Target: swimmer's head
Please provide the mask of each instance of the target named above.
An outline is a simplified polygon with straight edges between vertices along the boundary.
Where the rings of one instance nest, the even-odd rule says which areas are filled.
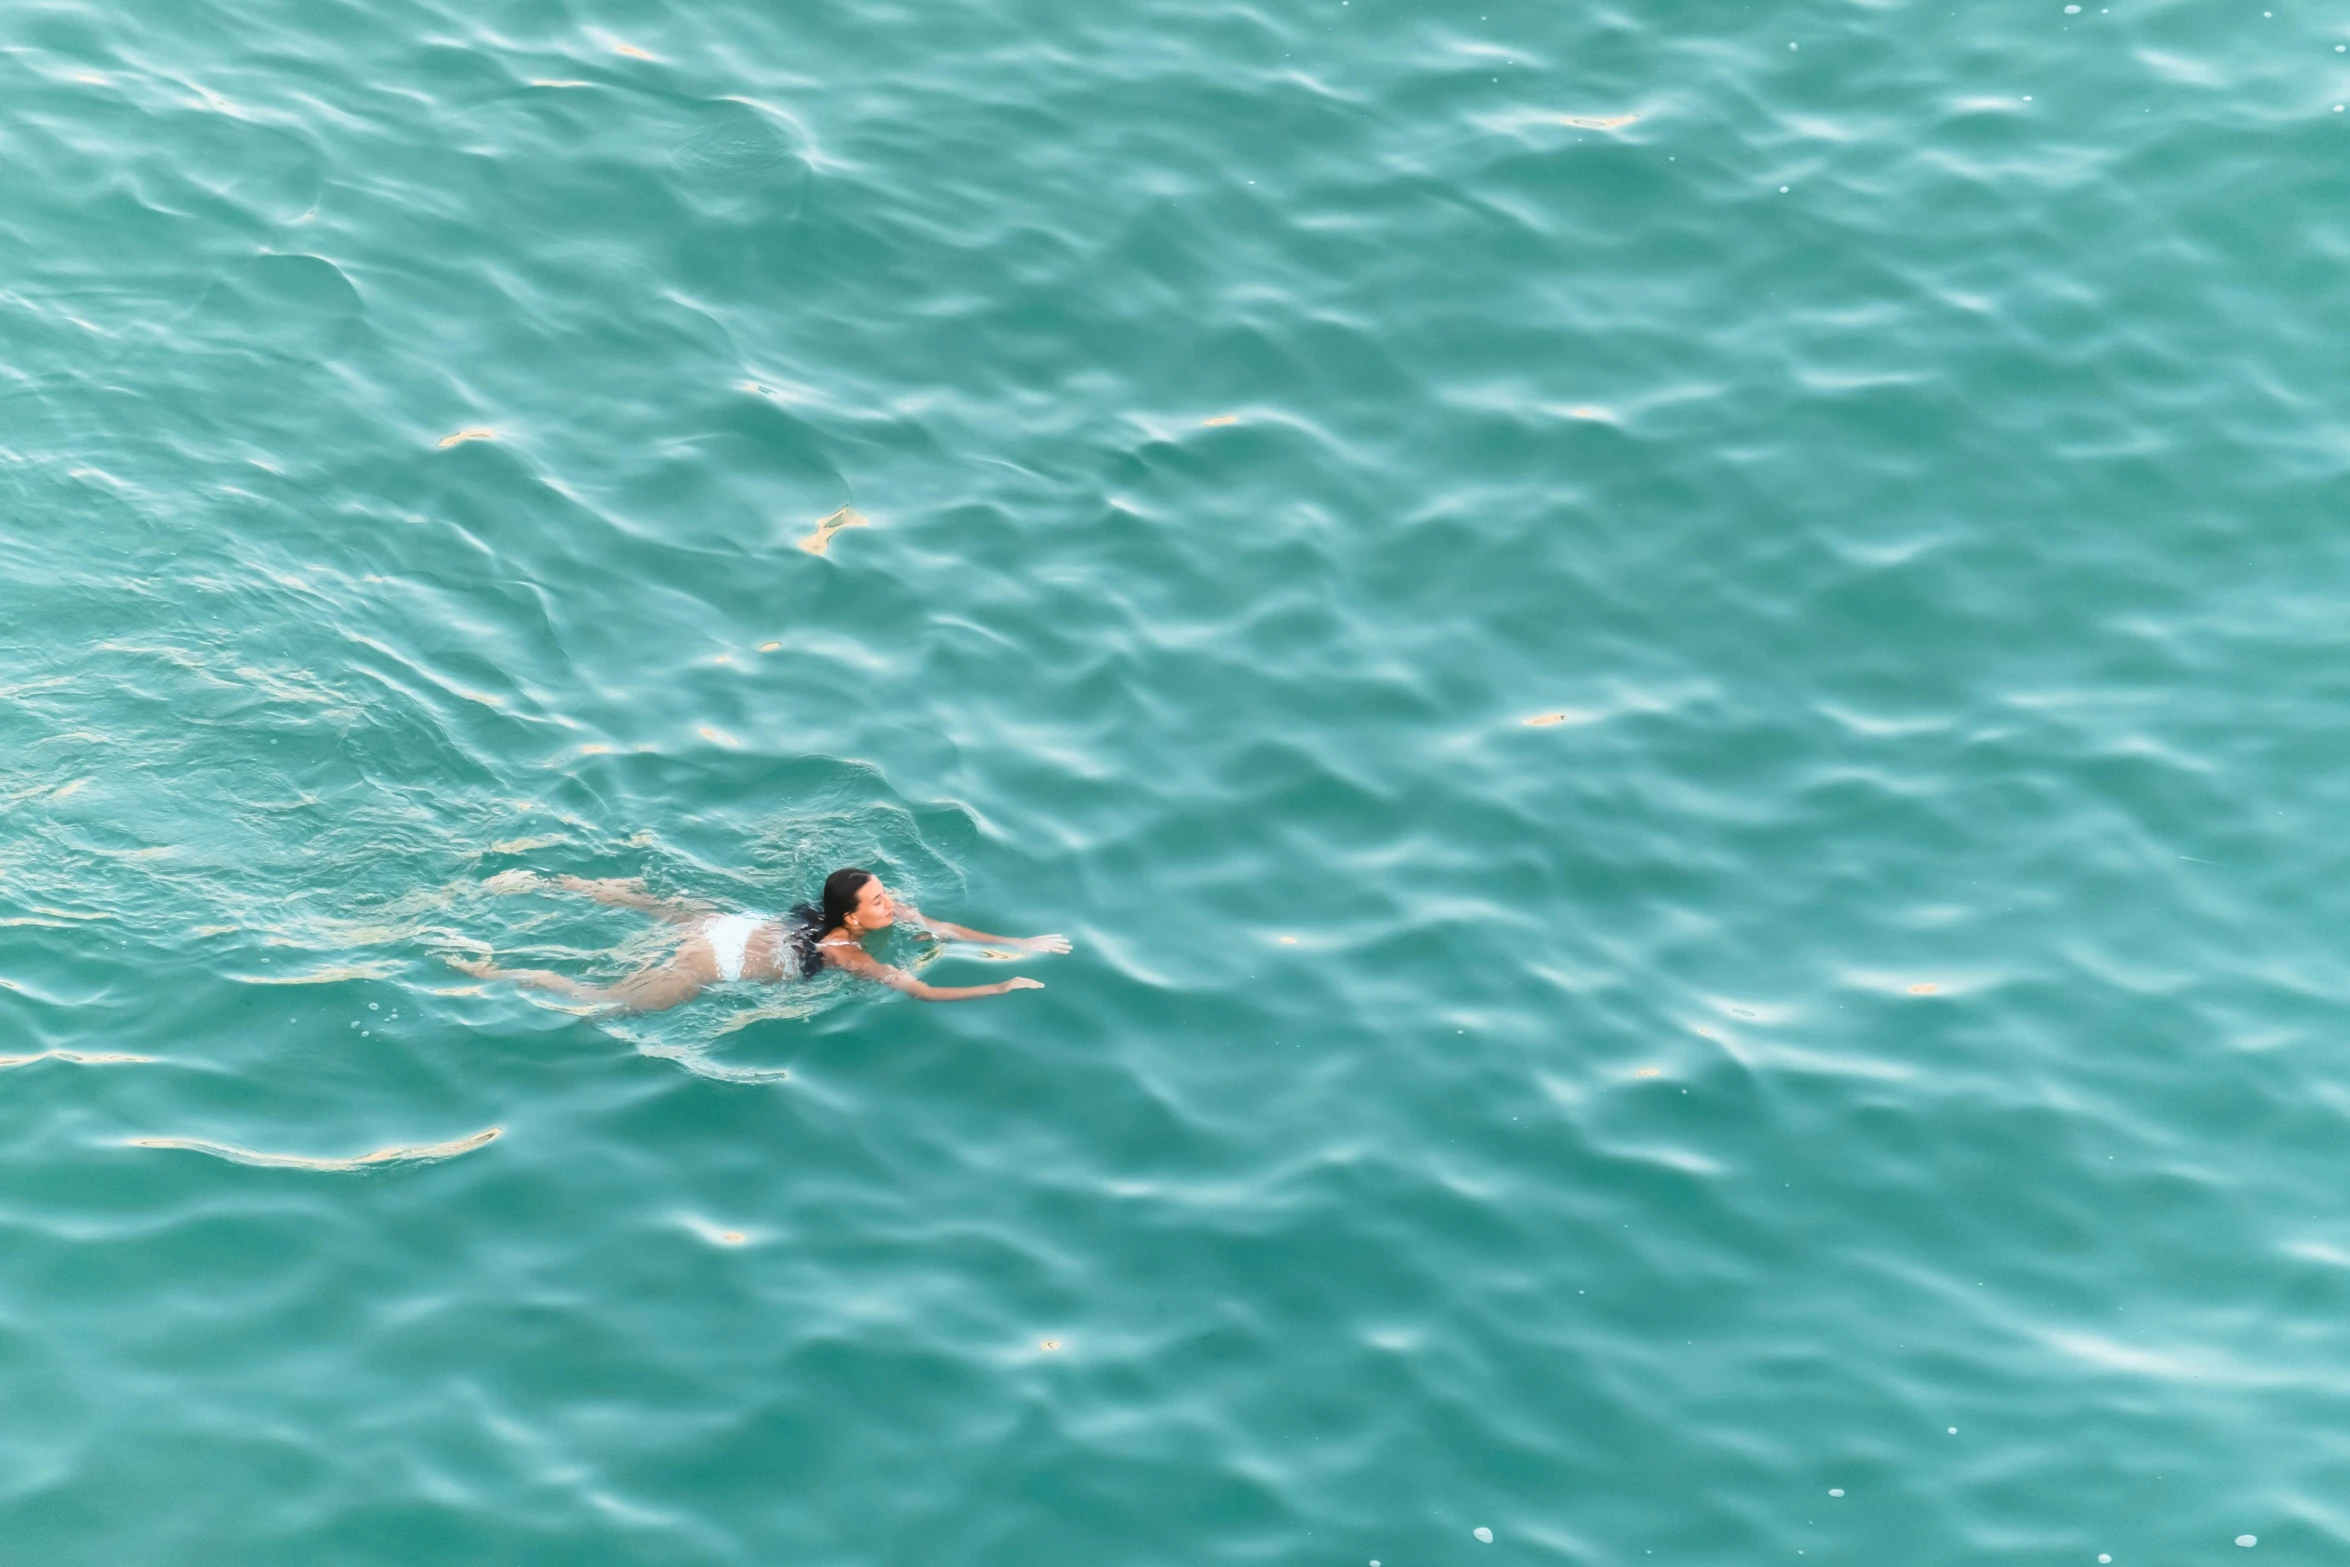
[[[894,904],[880,881],[867,870],[851,867],[837,870],[827,878],[823,888],[822,911],[825,929],[845,928],[853,935],[890,927],[895,921]]]

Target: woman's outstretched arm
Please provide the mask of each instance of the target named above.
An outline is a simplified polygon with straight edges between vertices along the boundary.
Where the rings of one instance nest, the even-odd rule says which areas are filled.
[[[830,964],[861,978],[885,985],[920,1000],[938,1002],[971,1000],[999,995],[1015,990],[1044,988],[1040,982],[1023,977],[983,986],[943,987],[929,985],[902,970],[881,963],[859,948],[852,946],[831,946],[825,951]]]
[[[1054,934],[1023,938],[989,934],[949,922],[930,918],[913,906],[900,904],[900,913],[927,930],[953,940],[1013,947],[1022,951],[1040,953],[1067,953],[1071,944],[1065,936]]]

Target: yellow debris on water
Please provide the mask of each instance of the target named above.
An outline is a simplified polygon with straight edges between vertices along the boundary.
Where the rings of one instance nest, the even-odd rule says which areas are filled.
[[[1561,712],[1534,716],[1523,720],[1525,725],[1535,727],[1549,726],[1562,723],[1567,720],[1568,714]]]
[[[735,737],[712,727],[704,726],[697,731],[701,737],[714,743],[731,748],[739,747],[739,742]]]
[[[1636,114],[1625,114],[1608,117],[1576,116],[1562,116],[1560,123],[1577,128],[1596,129],[1612,129],[1635,122],[1641,117]]]
[[[1938,993],[1939,989],[1938,984],[1927,982],[1912,985],[1907,989],[1911,995],[1929,995]]]
[[[1578,405],[1569,410],[1570,416],[1577,419],[1590,420],[1604,419],[1608,416],[1605,410],[1591,405]]]
[[[628,57],[651,60],[655,57],[647,51],[634,45],[624,43],[615,46],[617,53]]]
[[[1207,418],[1202,421],[1203,426],[1212,427],[1235,425],[1239,422],[1240,415],[1235,414],[1226,414]]]
[[[598,755],[610,753],[614,748],[608,744],[596,743],[582,744],[579,749],[582,755]]]
[[[771,652],[780,650],[782,646],[781,641],[772,641],[762,644],[759,649],[760,652]]]
[[[730,1230],[721,1233],[719,1238],[724,1244],[733,1245],[740,1245],[746,1242],[745,1232]]]
[[[1039,1349],[1050,1352],[1061,1350],[1062,1345],[1060,1340],[1054,1339],[1039,1340]]]
[[[813,532],[798,541],[799,547],[811,554],[825,555],[833,535],[843,529],[869,526],[869,519],[853,509],[845,506],[818,522]]]
[[[496,431],[489,427],[469,427],[460,430],[441,439],[438,444],[440,449],[447,449],[467,442],[497,439]]]
[[[1635,1076],[1643,1078],[1654,1078],[1661,1075],[1661,1069],[1654,1067],[1643,1067],[1636,1070]]]
[[[1281,944],[1295,945],[1299,943],[1300,938],[1294,935],[1282,935],[1277,938]]]

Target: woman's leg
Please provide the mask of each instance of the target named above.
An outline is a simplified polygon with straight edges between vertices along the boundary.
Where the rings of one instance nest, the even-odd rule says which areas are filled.
[[[529,870],[513,869],[491,877],[483,884],[488,890],[500,893],[518,893],[545,890],[550,887],[582,895],[601,904],[641,911],[671,924],[692,924],[711,917],[713,910],[699,904],[654,896],[644,891],[642,878],[590,879],[568,874],[549,879]]]
[[[699,976],[673,963],[636,972],[607,987],[590,984],[545,969],[507,969],[487,960],[451,958],[452,967],[486,980],[509,980],[527,988],[540,989],[590,1004],[614,1005],[635,1013],[667,1010],[693,998],[704,985]]]
[[[704,986],[702,978],[678,963],[638,971],[610,987],[610,994],[619,1005],[633,1012],[652,1012],[666,1010],[692,1000]]]

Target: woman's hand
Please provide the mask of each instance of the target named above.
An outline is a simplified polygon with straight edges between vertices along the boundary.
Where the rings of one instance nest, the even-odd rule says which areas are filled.
[[[992,987],[999,994],[1019,990],[1040,989],[1045,988],[1041,982],[1028,977],[1016,977]]]
[[[1025,952],[1047,954],[1065,954],[1071,950],[1071,942],[1064,936],[1057,933],[1017,939],[1013,944]]]

